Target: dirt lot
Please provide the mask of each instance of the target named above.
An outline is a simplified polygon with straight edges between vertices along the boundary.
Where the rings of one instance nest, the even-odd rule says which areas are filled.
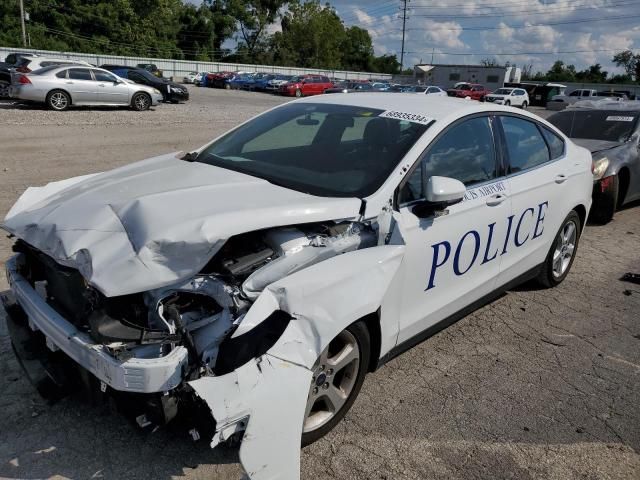
[[[633,479],[640,476],[640,286],[618,281],[624,271],[640,272],[640,207],[636,205],[619,213],[609,226],[587,226],[572,273],[559,288],[547,291],[526,284],[480,310],[393,361],[368,378],[350,414],[332,434],[302,451],[302,479],[313,479]],[[232,479],[240,476],[236,450],[207,448],[161,430],[151,434],[139,432],[120,417],[69,398],[52,406],[45,405],[22,375],[12,354],[4,320],[0,318],[0,478],[51,478]],[[0,103],[0,217],[27,186],[103,170],[165,152],[195,148],[245,118],[283,101],[270,95],[191,88],[193,100],[185,105],[161,105],[151,112],[137,113],[126,110],[76,111],[57,113]],[[10,255],[10,241],[0,239],[0,259]],[[0,292],[7,288],[4,278],[0,279]]]

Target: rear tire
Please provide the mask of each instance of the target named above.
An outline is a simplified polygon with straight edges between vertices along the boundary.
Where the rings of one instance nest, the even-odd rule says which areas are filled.
[[[134,95],[131,101],[131,106],[133,110],[138,111],[147,111],[150,107],[152,102],[151,98],[148,94],[139,92]]]
[[[329,344],[318,359],[313,368],[313,378],[310,388],[307,406],[305,414],[301,444],[307,446],[321,438],[334,428],[344,417],[354,402],[362,386],[369,366],[371,349],[369,332],[364,321],[358,321],[346,328],[333,340]],[[336,410],[329,407],[330,399],[336,399],[341,404]],[[338,391],[338,396],[329,394]],[[329,403],[322,400],[328,399]]]
[[[70,106],[71,102],[71,97],[65,92],[61,90],[54,90],[49,92],[46,98],[46,103],[49,108],[56,111],[64,111]]]
[[[581,229],[581,223],[580,218],[576,211],[572,210],[565,219],[555,237],[541,271],[538,275],[537,280],[542,286],[549,288],[559,285],[567,276],[571,268],[577,252]]]
[[[612,185],[610,189],[604,192],[594,195],[593,204],[590,216],[591,220],[599,224],[605,224],[611,221],[615,213],[618,202],[619,190],[619,179],[617,175],[611,177]]]

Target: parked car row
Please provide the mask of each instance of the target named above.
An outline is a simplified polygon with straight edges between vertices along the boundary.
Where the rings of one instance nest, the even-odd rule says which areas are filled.
[[[51,109],[59,111],[65,110],[72,106],[129,106],[136,111],[146,110],[162,101],[176,103],[190,99],[187,88],[162,77],[162,72],[153,64],[140,64],[135,67],[120,65],[103,65],[99,68],[86,62],[73,60],[44,57],[36,55],[14,54],[8,56],[0,67],[0,96],[44,104]]]
[[[629,92],[623,91],[598,91],[594,89],[576,89],[567,94],[561,94],[553,96],[546,106],[547,109],[557,111],[562,110],[580,101],[587,100],[594,100],[605,99],[617,101],[626,100],[630,98]]]

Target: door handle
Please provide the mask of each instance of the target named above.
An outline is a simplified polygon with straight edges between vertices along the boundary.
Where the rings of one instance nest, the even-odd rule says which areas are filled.
[[[555,183],[560,184],[564,183],[567,179],[567,176],[564,174],[560,174],[555,177]]]
[[[499,205],[505,201],[507,197],[506,195],[498,193],[493,195],[488,199],[487,198],[486,204],[489,206],[495,206]]]
[[[68,81],[64,83],[68,84],[74,84],[74,82],[72,81]]]
[[[101,83],[103,84],[99,84],[98,86],[103,87],[105,87],[105,84]]]

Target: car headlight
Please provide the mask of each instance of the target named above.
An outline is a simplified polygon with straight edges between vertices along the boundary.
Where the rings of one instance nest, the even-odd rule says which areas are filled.
[[[593,172],[594,180],[600,180],[604,175],[610,163],[608,157],[601,157],[601,158],[593,160],[592,168]]]
[[[182,93],[182,89],[177,87],[172,87],[170,88],[171,92],[176,93]]]
[[[162,95],[161,94],[160,90],[159,90],[155,88],[153,88],[153,93],[158,95]]]

